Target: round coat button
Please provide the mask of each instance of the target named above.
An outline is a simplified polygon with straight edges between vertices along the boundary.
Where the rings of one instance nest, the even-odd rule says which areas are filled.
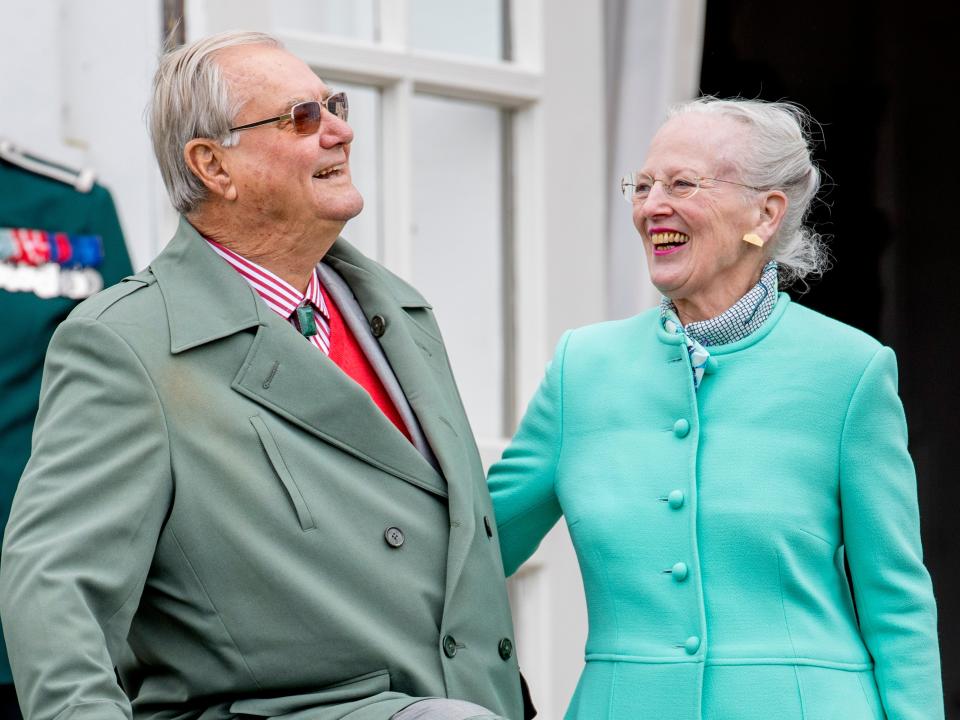
[[[385,530],[384,536],[387,543],[394,548],[399,548],[404,544],[405,540],[403,532],[397,527],[390,527]]]
[[[671,573],[674,580],[678,582],[682,582],[687,578],[689,573],[687,564],[681,562],[677,562],[672,566]]]
[[[675,422],[673,429],[675,435],[679,438],[684,438],[689,434],[690,428],[690,423],[685,419],[681,418]]]
[[[701,642],[699,637],[695,636],[689,636],[684,643],[684,648],[686,653],[690,655],[694,654],[698,651]]]
[[[377,314],[371,318],[370,323],[371,331],[375,337],[380,337],[384,334],[386,326],[386,319],[381,315]]]
[[[485,531],[488,538],[493,538],[493,532],[491,524],[489,518],[485,515],[483,519]]]
[[[456,640],[453,636],[448,634],[443,637],[442,644],[444,654],[449,658],[453,658],[456,654],[458,649]]]
[[[668,496],[668,506],[673,509],[678,509],[682,507],[685,500],[685,496],[682,490],[677,489],[670,492]]]
[[[509,660],[512,657],[513,647],[512,641],[508,638],[502,638],[498,645],[498,651],[501,658],[505,661]]]

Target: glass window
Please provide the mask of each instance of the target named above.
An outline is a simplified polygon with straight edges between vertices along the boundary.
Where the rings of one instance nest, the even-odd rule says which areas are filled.
[[[350,163],[352,179],[364,199],[364,208],[360,215],[348,222],[341,235],[370,258],[379,260],[382,255],[380,241],[380,178],[379,165],[381,137],[380,124],[381,101],[380,93],[376,88],[324,79],[330,89],[346,91],[349,101],[349,123],[354,133],[354,140],[351,146]]]
[[[502,110],[493,106],[418,95],[413,102],[413,240],[412,261],[413,283],[433,305],[474,432],[481,437],[504,436],[505,380],[504,263],[504,135]]]
[[[375,0],[270,0],[271,27],[279,31],[290,30],[325,34],[372,42],[375,40]]]
[[[454,2],[447,0],[409,0],[410,19],[409,42],[412,48],[467,56],[495,61],[505,59],[504,20],[504,0],[458,0]]]

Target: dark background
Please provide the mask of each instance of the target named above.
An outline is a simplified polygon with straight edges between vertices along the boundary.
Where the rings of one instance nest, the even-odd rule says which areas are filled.
[[[960,445],[960,368],[955,367],[960,351],[960,269],[956,226],[960,201],[960,136],[954,84],[960,70],[960,2],[848,3],[841,0],[810,0],[800,3],[772,3],[767,0],[708,0],[700,92],[718,95],[793,101],[803,105],[823,125],[815,155],[826,176],[822,199],[811,219],[817,230],[830,236],[834,267],[800,299],[801,303],[870,333],[897,351],[901,393],[908,420],[911,453],[916,464],[925,557],[938,601],[941,657],[948,718],[960,718],[960,628],[952,621],[960,606],[960,577],[955,560],[960,543],[956,514],[960,498],[951,451]]]

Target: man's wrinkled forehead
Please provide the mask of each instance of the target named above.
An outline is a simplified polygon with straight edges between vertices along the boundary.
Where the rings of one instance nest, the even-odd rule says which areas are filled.
[[[243,106],[254,99],[260,99],[268,108],[273,107],[279,112],[284,112],[297,102],[326,98],[331,92],[326,85],[306,63],[284,49],[263,45],[248,45],[227,48],[217,53],[216,60],[229,87],[232,99]]]

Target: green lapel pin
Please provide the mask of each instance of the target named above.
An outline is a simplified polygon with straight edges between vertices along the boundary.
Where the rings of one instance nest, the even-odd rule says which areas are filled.
[[[305,302],[296,308],[296,320],[299,331],[305,337],[309,337],[317,334],[317,328],[315,320],[313,308]]]

